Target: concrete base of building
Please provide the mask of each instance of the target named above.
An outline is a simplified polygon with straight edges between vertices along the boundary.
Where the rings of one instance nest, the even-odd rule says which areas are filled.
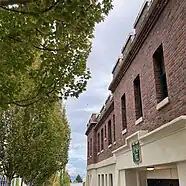
[[[86,186],[153,186],[158,184],[154,182],[158,182],[160,186],[186,186],[186,116],[181,116],[151,132],[145,131],[139,131],[130,136],[126,138],[126,142],[125,145],[115,150],[112,157],[96,164],[89,165],[87,168],[87,175]],[[140,154],[140,161],[136,163],[134,161],[134,152],[131,145],[135,142],[139,142]]]

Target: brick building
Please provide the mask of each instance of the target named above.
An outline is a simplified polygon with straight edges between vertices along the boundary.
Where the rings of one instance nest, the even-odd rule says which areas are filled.
[[[92,114],[87,126],[87,147],[88,151],[87,156],[87,186],[186,186],[186,0],[155,0],[145,2],[134,24],[135,33],[130,35],[122,49],[121,54],[113,70],[113,79],[109,87],[112,93],[106,101],[99,114]]]

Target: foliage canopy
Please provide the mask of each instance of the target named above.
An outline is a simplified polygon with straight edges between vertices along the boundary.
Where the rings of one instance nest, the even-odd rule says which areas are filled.
[[[27,106],[36,102],[42,99],[49,100],[56,100],[60,96],[64,97],[73,96],[77,97],[85,89],[87,81],[90,77],[90,73],[86,66],[87,59],[91,50],[91,42],[93,35],[95,24],[102,21],[112,7],[111,0],[104,0],[97,2],[86,0],[25,0],[25,4],[19,4],[12,6],[3,6],[0,2],[0,51],[0,64],[1,68],[0,77],[0,107],[10,104],[14,104],[20,106]],[[9,4],[21,2],[21,0],[9,1],[4,0]]]
[[[1,152],[2,152],[0,164],[1,170],[8,178],[10,181],[15,175],[22,177],[27,184],[36,186],[42,185],[46,181],[54,174],[59,170],[64,169],[68,159],[68,150],[70,135],[68,123],[65,116],[65,112],[63,110],[63,115],[60,114],[59,104],[50,103],[50,105],[43,103],[39,102],[37,103],[25,108],[23,107],[15,107],[10,110],[3,112],[1,116],[0,127],[1,127],[0,142]]]

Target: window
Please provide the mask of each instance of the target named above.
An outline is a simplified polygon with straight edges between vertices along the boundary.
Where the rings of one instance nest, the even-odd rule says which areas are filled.
[[[88,183],[86,184],[90,185],[89,182],[90,184],[89,178],[89,174],[88,177],[87,181]]]
[[[102,186],[104,186],[104,174],[102,174]]]
[[[109,186],[113,186],[113,178],[112,174],[109,174]]]
[[[101,130],[101,150],[104,150],[104,136],[103,127]]]
[[[100,152],[100,133],[98,133],[98,152]]]
[[[88,184],[88,186],[91,184],[92,175],[88,175],[88,180],[87,178]]]
[[[92,177],[92,175],[90,175],[90,179],[89,183],[91,183]]]
[[[163,52],[163,48],[162,43],[158,48],[153,55],[154,69],[155,78],[156,90],[156,94],[158,102],[158,103],[160,102],[167,97],[168,97],[168,93],[167,84],[165,68]]]
[[[98,175],[98,186],[100,186],[100,175]]]
[[[88,140],[88,147],[87,151],[88,149],[87,155],[88,153],[88,158],[89,156],[89,149],[90,149],[89,145],[90,145]]]
[[[107,175],[106,173],[105,178],[105,186],[108,186]]]
[[[114,137],[113,135],[114,139],[114,143],[116,141],[116,137],[115,130],[116,129],[115,126],[115,115],[113,115],[113,133]]]
[[[112,143],[112,133],[111,120],[109,120],[108,123],[108,145],[111,145]]]
[[[90,140],[90,156],[92,156],[92,137]]]
[[[135,104],[136,120],[137,120],[141,117],[143,116],[142,107],[141,91],[140,84],[140,79],[139,75],[135,78],[134,83],[134,88]]]
[[[127,128],[127,124],[126,111],[126,98],[125,94],[121,97],[121,101],[122,115],[122,128],[123,130]]]
[[[107,129],[105,124],[105,138],[107,138]]]

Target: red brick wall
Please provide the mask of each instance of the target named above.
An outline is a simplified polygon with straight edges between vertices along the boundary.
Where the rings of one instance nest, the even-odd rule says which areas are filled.
[[[94,128],[92,128],[92,129],[89,133],[87,137],[87,164],[91,164],[96,162],[97,146],[94,144],[97,144],[97,141],[95,135]],[[91,156],[89,155],[88,157],[88,140],[90,145],[90,139],[92,139],[92,155]]]
[[[186,0],[170,0],[151,32],[132,63],[116,89],[113,93],[114,103],[114,110],[103,124],[101,128],[98,131],[106,124],[108,124],[109,119],[112,119],[113,114],[115,113],[116,137],[116,145],[112,145],[112,148],[108,149],[108,135],[104,145],[105,149],[104,152],[97,156],[97,151],[95,144],[97,145],[96,138],[94,140],[94,161],[89,159],[87,164],[98,162],[112,156],[112,151],[125,143],[125,138],[130,135],[139,130],[146,130],[151,131],[164,124],[182,115],[186,115]],[[170,103],[160,110],[156,110],[157,101],[153,62],[153,55],[154,53],[161,43],[163,44],[165,67],[167,79],[168,93]],[[133,81],[139,73],[140,77],[141,90],[143,113],[143,122],[138,125],[135,125],[136,118],[135,113],[135,105]],[[122,136],[122,124],[121,101],[121,97],[125,92],[126,98],[127,126],[127,133]],[[92,135],[90,131],[89,137]],[[107,132],[108,134],[108,127]]]
[[[98,155],[97,156],[97,162],[101,161],[108,158],[112,156],[112,152],[115,148],[116,150],[116,145],[114,145],[114,136],[113,123],[113,119],[114,111],[112,111],[110,115],[108,117],[104,122],[100,128],[96,131],[96,133],[97,135],[99,131],[101,134],[101,130],[102,128],[105,129],[105,124],[107,129],[106,132],[106,140],[104,140],[104,151]],[[112,132],[112,144],[111,148],[108,148],[108,124],[109,120],[111,120]],[[105,132],[104,133],[105,135]]]
[[[115,107],[116,119],[116,132],[118,145],[123,145],[125,137],[139,130],[147,130],[151,131],[158,127],[175,118],[186,114],[186,43],[186,0],[171,0],[168,4],[145,42],[131,65],[117,88],[113,94]],[[167,77],[168,91],[170,103],[159,111],[156,110],[157,101],[153,63],[153,54],[162,42],[163,46],[166,73]],[[135,117],[135,106],[133,82],[138,74],[140,75],[143,115],[143,121],[140,125],[135,125],[136,118]],[[120,99],[124,92],[126,94],[127,116],[127,133],[123,136],[121,133],[121,118],[121,106]]]

